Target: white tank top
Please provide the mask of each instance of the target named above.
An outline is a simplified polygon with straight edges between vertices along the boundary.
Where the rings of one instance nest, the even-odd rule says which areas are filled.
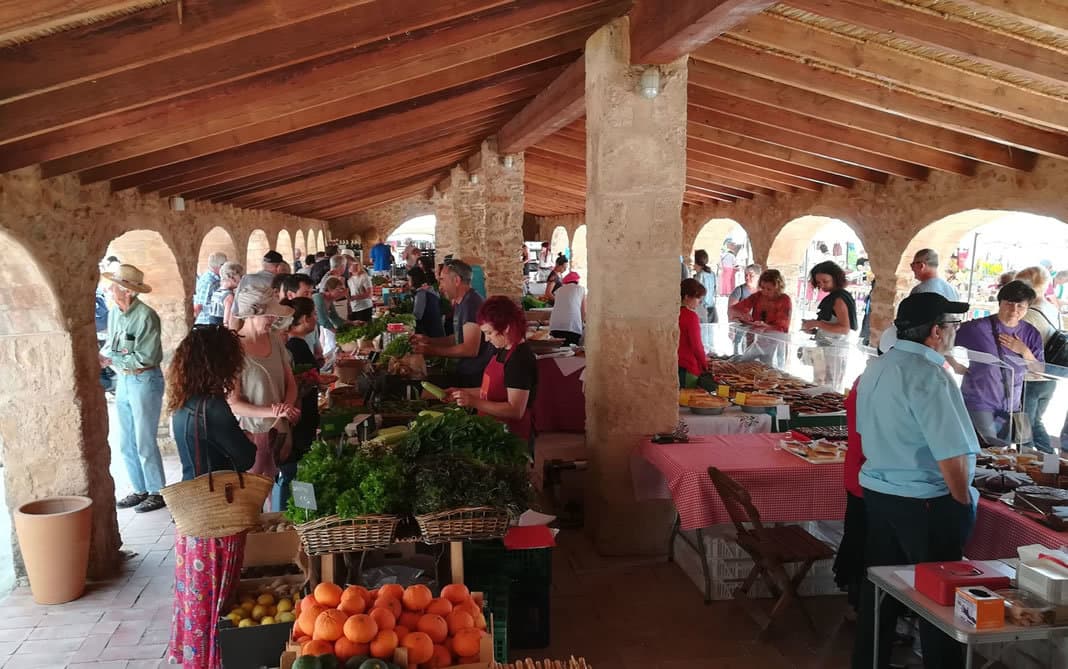
[[[585,289],[577,283],[570,283],[562,286],[555,293],[555,300],[550,319],[550,331],[557,330],[575,333],[579,335],[583,335],[583,326],[581,314],[581,306],[585,293]]]

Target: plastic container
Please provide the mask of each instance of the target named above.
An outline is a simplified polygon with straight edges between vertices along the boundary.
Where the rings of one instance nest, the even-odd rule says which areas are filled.
[[[1060,606],[1068,605],[1068,576],[1063,568],[1050,561],[1042,560],[1020,562],[1017,568],[1017,582],[1020,589],[1033,593],[1052,604]]]
[[[75,600],[84,593],[87,575],[92,519],[91,509],[93,500],[83,496],[59,496],[45,498],[23,504],[15,510],[14,521],[19,545],[25,564],[33,598],[39,604],[59,604]]]

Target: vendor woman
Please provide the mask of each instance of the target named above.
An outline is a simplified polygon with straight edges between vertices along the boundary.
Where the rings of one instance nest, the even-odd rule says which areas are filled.
[[[495,350],[483,373],[481,389],[449,388],[450,398],[460,406],[475,408],[481,414],[491,416],[503,422],[512,432],[528,442],[533,432],[531,406],[535,395],[537,383],[537,361],[532,349],[525,339],[527,323],[524,312],[515,302],[504,296],[492,296],[479,309],[477,320],[481,333]]]

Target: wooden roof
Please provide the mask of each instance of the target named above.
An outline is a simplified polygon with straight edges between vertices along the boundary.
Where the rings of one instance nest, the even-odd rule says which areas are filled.
[[[0,80],[0,172],[39,163],[46,177],[76,172],[84,182],[110,181],[114,190],[130,188],[333,220],[397,199],[424,194],[487,137],[498,134],[504,151],[526,151],[526,211],[538,215],[580,213],[585,209],[584,42],[600,25],[631,12],[633,62],[665,62],[690,52],[687,203],[731,202],[782,193],[885,182],[892,176],[923,180],[934,170],[970,175],[980,162],[1028,171],[1039,154],[1068,159],[1068,3],[990,0],[685,0],[330,0],[279,3],[262,0],[65,0],[0,1]]]

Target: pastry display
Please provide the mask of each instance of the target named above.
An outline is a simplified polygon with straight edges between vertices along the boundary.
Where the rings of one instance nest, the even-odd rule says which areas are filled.
[[[1005,599],[1006,622],[1021,626],[1049,625],[1061,623],[1068,619],[1068,607],[1059,607],[1050,603],[1033,593],[1018,589],[1002,589],[994,592]]]
[[[848,437],[848,429],[843,425],[833,426],[802,427],[794,428],[794,432],[801,434],[812,439],[822,439],[832,441],[845,441]]]
[[[979,491],[994,494],[1003,494],[1024,486],[1033,486],[1034,482],[1027,474],[1009,471],[1003,471],[977,466],[974,477],[974,485]]]
[[[730,404],[726,399],[710,394],[705,393],[701,394],[695,394],[690,397],[688,405],[692,408],[719,409],[725,408]]]
[[[743,403],[745,406],[756,407],[766,407],[775,406],[782,403],[782,398],[772,395],[755,393],[747,395]]]
[[[1014,494],[1014,507],[1021,510],[1041,513],[1047,515],[1051,515],[1053,506],[1068,506],[1068,490],[1043,486],[1023,486],[1015,489]]]

